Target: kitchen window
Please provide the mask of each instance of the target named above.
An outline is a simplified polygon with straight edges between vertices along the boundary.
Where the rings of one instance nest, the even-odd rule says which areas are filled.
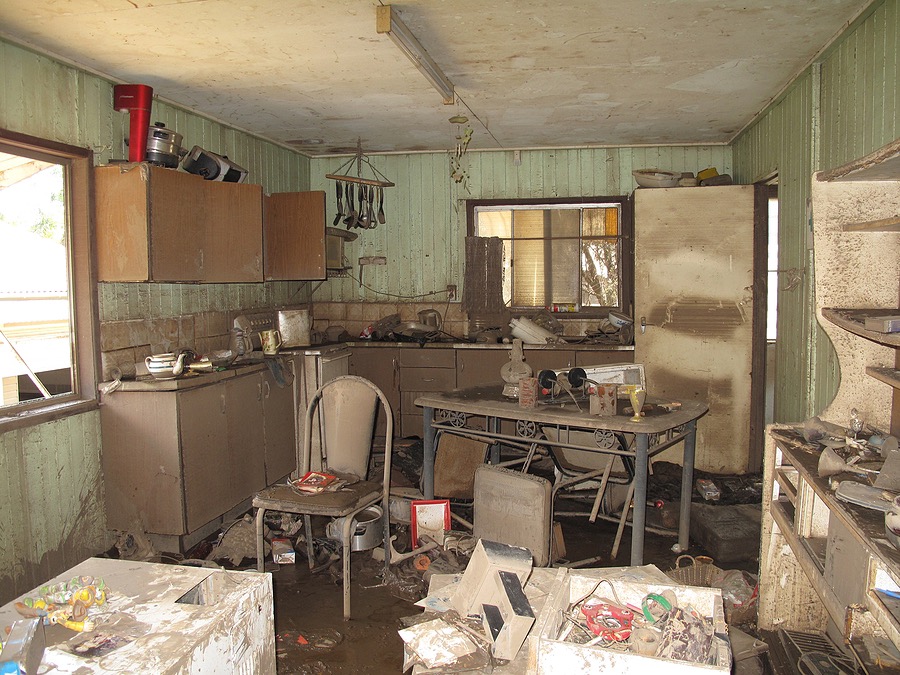
[[[4,429],[12,425],[40,422],[96,406],[96,304],[92,276],[90,229],[90,185],[91,151],[6,131],[0,130],[0,386],[0,424]]]
[[[626,197],[596,197],[592,198],[538,200],[468,200],[467,207],[469,235],[483,237],[499,237],[504,243],[503,276],[503,298],[509,308],[516,310],[530,310],[548,308],[552,311],[576,312],[588,316],[604,316],[611,308],[631,313],[633,271],[632,248],[632,204]]]

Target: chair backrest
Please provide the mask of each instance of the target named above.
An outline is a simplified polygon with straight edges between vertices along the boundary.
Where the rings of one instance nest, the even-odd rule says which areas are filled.
[[[370,381],[358,376],[344,375],[331,380],[318,389],[311,398],[307,408],[301,472],[309,471],[311,459],[312,435],[314,428],[320,430],[323,465],[336,472],[348,473],[365,480],[367,474],[377,410],[380,403],[384,410],[387,421],[385,436],[385,447],[387,470],[389,474],[389,460],[392,446],[393,420],[391,407],[382,391]],[[319,424],[315,425],[311,421],[318,414]]]

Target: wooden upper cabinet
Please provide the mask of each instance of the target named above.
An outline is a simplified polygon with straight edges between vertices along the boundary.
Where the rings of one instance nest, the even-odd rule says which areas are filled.
[[[198,176],[142,163],[95,167],[95,218],[97,237],[98,277],[100,281],[209,282],[214,283],[263,281],[262,188],[258,185],[207,181]]]
[[[325,191],[320,191],[306,192],[276,193],[264,197],[265,280],[309,280],[326,279],[325,235]]]

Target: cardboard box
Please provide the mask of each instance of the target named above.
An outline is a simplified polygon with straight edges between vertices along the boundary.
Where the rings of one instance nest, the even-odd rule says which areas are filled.
[[[538,618],[534,628],[536,639],[531,642],[529,672],[541,673],[598,672],[670,675],[689,673],[715,673],[730,674],[732,658],[720,589],[615,580],[615,587],[619,602],[639,607],[647,594],[670,590],[675,593],[679,606],[690,605],[704,616],[712,617],[715,634],[716,663],[712,665],[667,659],[610,649],[597,645],[592,646],[557,640],[566,621],[562,616],[570,605],[591,592],[597,585],[597,576],[570,572],[558,578]],[[608,588],[602,585],[597,594],[603,596],[609,593]]]
[[[296,555],[290,540],[286,538],[277,538],[272,540],[271,544],[273,561],[277,564],[295,564],[296,560]]]

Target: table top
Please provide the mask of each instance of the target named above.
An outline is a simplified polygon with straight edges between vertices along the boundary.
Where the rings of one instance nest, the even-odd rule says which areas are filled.
[[[670,412],[659,406],[673,401],[647,398],[644,416],[638,423],[631,420],[632,415],[623,413],[611,416],[598,416],[589,414],[589,401],[563,401],[552,404],[539,403],[533,408],[519,407],[518,400],[502,396],[502,386],[490,385],[448,392],[423,394],[415,400],[415,405],[476,415],[591,429],[599,429],[639,434],[660,433],[698,419],[708,411],[708,405],[697,401],[681,401],[681,407]]]

